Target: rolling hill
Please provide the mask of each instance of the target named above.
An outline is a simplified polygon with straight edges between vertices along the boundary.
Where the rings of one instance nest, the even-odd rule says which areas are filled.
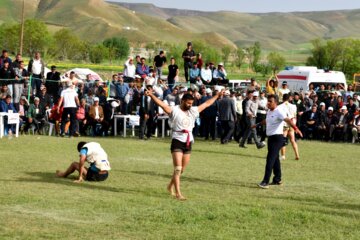
[[[26,18],[36,18],[42,20],[49,26],[52,32],[62,27],[70,29],[81,38],[96,42],[112,36],[120,36],[127,37],[133,45],[141,45],[145,43],[157,41],[183,43],[190,40],[201,39],[213,46],[220,48],[224,45],[229,45],[233,47],[250,45],[259,40],[263,47],[270,50],[280,50],[295,49],[300,45],[306,43],[315,38],[333,39],[349,37],[360,38],[360,10],[313,12],[271,13],[260,14],[223,11],[215,12],[208,12],[163,8],[150,4],[136,4],[108,2],[101,0],[34,0],[26,2]],[[0,0],[0,24],[6,22],[19,22],[22,0]]]

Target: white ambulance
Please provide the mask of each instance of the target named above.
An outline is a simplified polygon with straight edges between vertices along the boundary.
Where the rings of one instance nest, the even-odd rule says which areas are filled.
[[[345,76],[343,72],[335,71],[325,71],[322,69],[317,69],[317,67],[301,66],[297,66],[279,72],[277,75],[279,82],[279,88],[282,84],[285,80],[286,81],[290,90],[293,91],[308,90],[309,84],[313,84],[315,89],[322,84],[329,85],[335,85],[339,83],[343,85],[347,90],[347,85]]]

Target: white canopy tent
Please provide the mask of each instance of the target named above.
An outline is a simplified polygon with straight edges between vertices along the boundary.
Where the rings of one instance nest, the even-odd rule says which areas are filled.
[[[88,75],[90,75],[90,80],[101,80],[99,81],[103,82],[103,79],[95,72],[89,69],[85,68],[75,68],[68,71],[64,74],[61,76],[61,80],[63,81],[68,79],[69,76],[71,71],[75,72],[75,75],[77,79],[84,81],[86,80]]]

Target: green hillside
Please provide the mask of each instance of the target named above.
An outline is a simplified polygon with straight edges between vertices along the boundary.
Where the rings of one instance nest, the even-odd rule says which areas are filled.
[[[297,49],[298,44],[304,44],[315,38],[334,39],[348,37],[360,37],[360,10],[344,11],[316,12],[281,13],[251,14],[225,11],[215,12],[205,12],[186,10],[159,8],[151,4],[138,4],[110,3],[103,0],[34,0],[25,2],[26,18],[34,17],[43,20],[49,27],[50,31],[54,32],[64,27],[68,28],[83,39],[93,42],[101,41],[107,37],[118,36],[127,37],[132,44],[137,46],[156,41],[183,43],[187,41],[200,39],[215,47],[220,48],[225,45],[238,46],[246,46],[259,40],[264,48],[270,50],[282,50]],[[20,21],[22,0],[0,0],[0,23]]]

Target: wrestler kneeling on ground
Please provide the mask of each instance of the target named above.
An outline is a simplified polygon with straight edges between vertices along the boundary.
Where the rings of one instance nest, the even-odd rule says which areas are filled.
[[[151,90],[148,90],[144,93],[148,96],[169,115],[169,122],[171,122],[172,134],[171,150],[174,168],[173,176],[167,188],[170,193],[179,200],[187,200],[181,193],[180,188],[180,176],[184,171],[190,159],[191,145],[194,139],[192,132],[196,119],[203,110],[213,104],[223,93],[222,91],[196,108],[192,106],[194,98],[191,94],[186,94],[182,97],[180,105],[171,107],[166,104],[155,96]]]
[[[79,183],[84,180],[89,181],[103,181],[107,179],[108,175],[108,171],[111,170],[109,160],[108,162],[108,157],[106,153],[99,143],[93,142],[78,142],[77,148],[80,154],[79,162],[73,162],[64,173],[58,170],[56,172],[56,176],[65,178],[71,174],[75,171],[79,171],[79,178],[74,181]],[[85,167],[85,161],[91,164],[89,168]]]

